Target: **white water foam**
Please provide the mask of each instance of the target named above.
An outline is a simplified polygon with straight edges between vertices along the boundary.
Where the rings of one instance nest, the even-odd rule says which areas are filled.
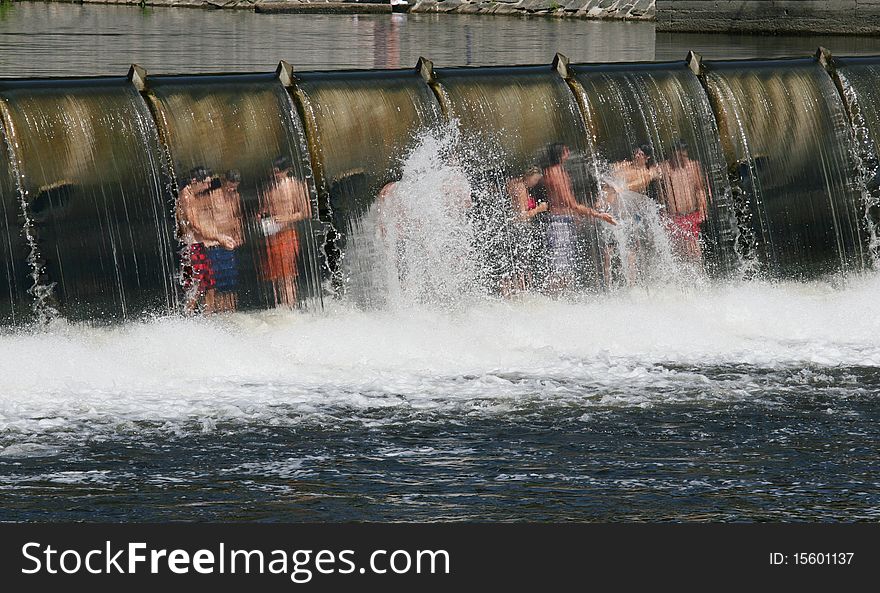
[[[154,431],[171,434],[214,431],[226,423],[269,425],[309,422],[333,424],[357,421],[370,425],[415,417],[466,421],[469,416],[495,416],[559,406],[576,408],[575,417],[584,417],[584,408],[655,405],[678,401],[760,399],[765,389],[744,370],[734,378],[720,378],[705,370],[715,365],[746,365],[791,373],[793,384],[776,383],[774,389],[797,391],[800,383],[835,381],[822,374],[827,367],[880,367],[880,319],[872,312],[880,286],[880,276],[852,280],[842,289],[823,283],[748,283],[699,289],[625,290],[579,302],[530,297],[507,301],[483,301],[456,312],[414,309],[392,312],[366,312],[341,306],[322,314],[289,312],[241,313],[204,318],[168,318],[111,327],[57,324],[44,331],[0,336],[0,456],[51,456],[54,443]]]

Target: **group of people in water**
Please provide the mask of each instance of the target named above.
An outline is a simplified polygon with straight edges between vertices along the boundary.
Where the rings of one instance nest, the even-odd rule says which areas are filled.
[[[569,147],[561,143],[548,144],[537,164],[506,182],[505,193],[511,207],[513,271],[498,283],[502,294],[519,289],[558,291],[571,287],[583,267],[579,258],[579,244],[584,221],[592,221],[599,230],[602,265],[606,283],[610,280],[614,242],[620,240],[616,225],[640,219],[647,208],[655,208],[667,236],[683,261],[702,261],[701,232],[707,217],[708,187],[701,164],[689,156],[687,144],[679,140],[666,160],[658,163],[649,144],[635,146],[631,158],[612,163],[602,175],[588,174],[590,183],[572,179]],[[297,223],[312,218],[310,193],[304,180],[295,176],[289,159],[281,156],[273,162],[270,175],[256,183],[257,207],[246,207],[239,190],[242,179],[237,169],[218,175],[203,166],[193,167],[180,183],[177,204],[178,235],[185,247],[183,280],[187,296],[186,309],[213,312],[237,310],[244,247],[255,264],[258,279],[266,283],[275,305],[297,305],[297,281],[302,245]],[[460,184],[447,181],[443,192],[463,210],[477,211],[471,185],[462,172]],[[388,208],[396,183],[386,183],[377,197],[377,206]],[[640,245],[629,245],[628,261],[621,261],[622,267],[632,267]],[[406,249],[396,245],[392,258],[406,259]],[[397,261],[399,274],[405,274],[406,262]],[[398,243],[409,234],[396,232]]]
[[[657,200],[662,208],[665,225],[676,245],[687,259],[698,262],[702,255],[700,239],[701,228],[708,215],[708,185],[705,174],[699,161],[690,158],[688,145],[682,139],[673,144],[671,157],[660,163],[656,162],[649,144],[635,148],[632,159],[615,163],[612,167],[612,174],[622,182],[626,190],[647,196]],[[613,207],[614,201],[620,194],[612,187],[605,195],[605,201]]]
[[[670,255],[676,268],[700,266],[703,254],[701,235],[707,216],[710,189],[700,162],[690,157],[687,144],[681,139],[674,144],[667,158],[658,163],[648,143],[634,147],[631,157],[600,167],[585,162],[572,162],[572,150],[562,142],[546,145],[536,162],[522,174],[507,178],[495,171],[474,171],[454,155],[441,156],[439,167],[448,169],[439,188],[435,177],[420,188],[419,180],[407,179],[408,190],[400,190],[401,181],[388,182],[378,193],[379,233],[396,268],[401,287],[406,290],[415,269],[426,278],[434,277],[433,268],[442,264],[430,258],[447,257],[449,249],[456,249],[462,257],[478,261],[486,289],[503,295],[525,289],[555,294],[596,284],[609,286],[617,273],[628,284],[644,279],[659,251]],[[433,214],[445,220],[426,220],[424,197],[417,195],[397,195],[403,191],[434,192],[445,206]],[[446,236],[464,226],[470,230],[469,244],[452,245]],[[414,201],[421,205],[414,211],[407,203]],[[425,287],[413,286],[412,291],[425,292]],[[498,180],[504,180],[502,192],[498,191]]]
[[[241,251],[246,243],[255,241],[260,279],[269,284],[275,305],[296,305],[296,288],[301,241],[298,236],[297,223],[311,217],[309,193],[305,182],[295,176],[289,158],[282,156],[275,159],[269,178],[263,181],[263,189],[258,191],[258,208],[255,216],[245,216],[240,192],[241,176],[238,170],[230,170],[221,176],[202,166],[193,167],[180,184],[177,202],[178,237],[185,245],[183,280],[186,293],[186,310],[201,309],[206,312],[234,311],[238,307],[239,283],[242,262]]]
[[[577,220],[591,219],[601,225],[603,277],[606,283],[610,282],[614,241],[619,241],[612,229],[623,219],[639,221],[645,217],[645,210],[653,206],[659,210],[663,226],[673,246],[684,261],[699,262],[702,256],[700,233],[707,217],[708,187],[700,162],[690,158],[687,144],[680,140],[674,144],[670,158],[659,163],[654,159],[653,149],[646,144],[635,147],[631,158],[612,163],[604,175],[590,175],[592,182],[586,196],[579,201],[575,196],[574,184],[565,164],[572,153],[566,145],[559,143],[550,144],[541,163],[530,168],[522,175],[509,180],[506,188],[526,239],[522,241],[515,282],[519,288],[565,288],[573,282],[576,270]],[[628,246],[628,261],[621,262],[624,267],[634,268],[637,249],[644,249],[637,239]]]

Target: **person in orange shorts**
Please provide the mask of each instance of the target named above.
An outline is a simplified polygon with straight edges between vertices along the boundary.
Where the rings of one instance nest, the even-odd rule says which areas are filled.
[[[297,303],[296,296],[297,263],[300,251],[300,242],[295,223],[312,217],[308,190],[304,181],[294,177],[289,158],[282,156],[273,161],[273,179],[268,189],[262,196],[263,210],[261,222],[266,248],[262,264],[263,279],[272,284],[275,305],[293,305]]]

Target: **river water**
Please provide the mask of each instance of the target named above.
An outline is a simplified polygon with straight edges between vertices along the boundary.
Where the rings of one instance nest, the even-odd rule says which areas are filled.
[[[156,73],[272,70],[282,58],[300,70],[359,68],[400,68],[414,66],[421,55],[433,60],[437,67],[550,63],[556,51],[565,54],[574,62],[651,61],[682,60],[690,49],[710,58],[746,58],[812,55],[820,44],[841,55],[880,54],[880,38],[862,37],[724,35],[656,33],[654,24],[536,18],[425,14],[401,15],[266,15],[243,11],[146,8],[23,2],[0,6],[0,76],[123,75],[134,62]]]
[[[407,306],[372,312],[331,300],[323,313],[265,312],[194,318],[166,317],[122,325],[96,326],[59,321],[41,330],[5,330],[0,337],[0,520],[440,521],[634,521],[877,520],[880,516],[880,408],[880,320],[874,311],[880,278],[871,273],[807,282],[673,282],[569,299],[540,297],[466,300],[451,307]],[[451,16],[271,16],[234,12],[18,3],[0,8],[0,70],[3,76],[58,76],[121,73],[134,61],[156,72],[268,70],[282,57],[300,69],[409,66],[422,54],[443,66],[547,62],[557,50],[577,61],[680,59],[689,48],[717,58],[810,53],[820,43],[840,54],[880,53],[880,39],[682,35],[655,34],[652,24]]]

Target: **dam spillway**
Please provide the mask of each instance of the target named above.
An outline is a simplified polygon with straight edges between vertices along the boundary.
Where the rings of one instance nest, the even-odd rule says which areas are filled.
[[[445,302],[468,290],[480,294],[595,292],[619,285],[655,282],[658,265],[693,269],[708,277],[766,276],[803,278],[870,267],[873,230],[871,180],[877,169],[876,59],[818,58],[764,61],[605,64],[570,64],[559,55],[553,65],[437,69],[426,59],[410,70],[296,72],[283,62],[275,74],[154,76],[134,67],[128,77],[0,81],[1,147],[0,196],[4,215],[0,312],[3,323],[17,325],[48,318],[121,320],[183,311],[313,307],[334,294],[370,308],[396,299]],[[558,164],[576,202],[565,216],[532,217],[525,177],[548,178]],[[636,152],[650,152],[651,176],[631,168]],[[614,213],[616,228],[590,213]]]
[[[346,71],[297,74],[295,92],[309,135],[309,148],[322,205],[320,217],[328,222],[331,229],[324,249],[331,278],[331,290],[348,295],[364,306],[377,305],[383,302],[382,294],[387,288],[376,273],[376,267],[381,265],[382,254],[377,252],[373,235],[376,222],[375,199],[386,184],[399,177],[402,161],[415,136],[422,131],[436,127],[442,118],[436,98],[417,70]]]
[[[702,166],[711,211],[703,238],[706,249],[705,264],[718,273],[731,273],[739,261],[734,244],[737,231],[730,196],[726,165],[723,160],[715,117],[699,82],[684,62],[669,63],[629,63],[598,65],[574,65],[569,68],[571,85],[579,101],[588,124],[596,158],[609,162],[621,162],[631,158],[633,147],[648,143],[654,152],[654,159],[659,162],[667,161],[673,154],[676,142],[684,142],[689,148],[689,152]]]
[[[721,136],[728,167],[736,170],[734,183],[742,193],[743,206],[748,213],[747,228],[754,240],[756,256],[766,268],[782,276],[817,275],[859,263],[865,257],[860,189],[856,181],[856,169],[845,108],[832,80],[815,59],[759,62],[704,63],[704,80],[724,131]]]
[[[3,164],[8,176],[2,184],[6,192],[2,198],[7,214],[4,241],[7,250],[8,318],[16,311],[16,319],[60,315],[75,319],[136,317],[147,312],[173,309],[176,305],[174,246],[169,194],[155,125],[140,95],[125,77],[65,80],[0,81],[0,105],[8,162]],[[22,310],[22,289],[32,297],[32,308]]]

